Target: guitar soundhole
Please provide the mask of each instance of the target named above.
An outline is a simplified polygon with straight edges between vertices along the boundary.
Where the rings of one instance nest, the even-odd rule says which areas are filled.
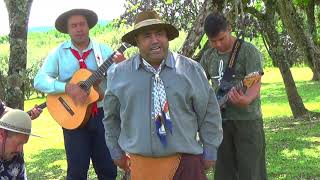
[[[72,110],[68,105],[65,100],[61,97],[58,98],[59,101],[63,106],[69,113],[72,117],[74,114],[75,114],[73,110],[72,112]]]

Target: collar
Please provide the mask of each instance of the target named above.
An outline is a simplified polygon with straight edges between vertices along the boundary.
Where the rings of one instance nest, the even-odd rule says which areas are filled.
[[[175,61],[176,61],[174,57],[172,52],[170,51],[168,51],[168,55],[167,56],[164,60],[165,62],[165,66],[166,66],[173,69],[174,67],[175,69]],[[133,64],[136,71],[137,69],[138,71],[139,67],[141,67],[142,63],[141,57],[139,54],[133,57]]]
[[[71,48],[76,50],[80,52],[74,45],[71,40],[66,41],[63,45],[62,48],[67,49]],[[87,51],[93,48],[93,43],[91,39],[89,39],[90,41],[87,47],[87,48],[82,51],[83,52]]]

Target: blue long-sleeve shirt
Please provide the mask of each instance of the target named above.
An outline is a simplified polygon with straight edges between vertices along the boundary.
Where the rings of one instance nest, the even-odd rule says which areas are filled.
[[[160,76],[164,83],[168,100],[170,113],[170,117],[173,123],[173,134],[167,133],[167,146],[163,147],[157,135],[153,117],[151,117],[152,105],[152,81],[154,74],[145,70],[142,66],[139,55],[134,56],[128,60],[118,64],[113,71],[108,71],[108,87],[104,98],[105,116],[103,120],[106,135],[106,143],[113,159],[119,159],[125,152],[147,156],[159,157],[171,155],[176,153],[203,154],[205,159],[210,160],[216,160],[218,147],[222,140],[222,129],[220,111],[215,95],[207,80],[205,73],[200,64],[183,56],[175,55],[170,52],[165,60],[165,65],[161,71]],[[198,132],[200,140],[197,139]]]
[[[55,49],[51,52],[45,60],[42,66],[36,75],[34,81],[34,87],[38,90],[48,94],[52,93],[56,94],[57,93],[64,93],[66,84],[72,77],[75,72],[81,68],[78,61],[71,51],[70,48],[77,50],[82,57],[82,53],[93,48],[93,44],[94,42],[90,41],[88,47],[81,52],[72,44],[71,39],[61,44]],[[87,69],[92,71],[96,71],[98,67],[95,56],[93,50],[85,60],[86,66],[87,64]],[[99,44],[99,46],[102,58],[105,60],[112,54],[112,50],[109,47]],[[107,83],[104,77],[99,85],[103,93],[106,89]],[[98,103],[99,107],[102,107],[101,103]]]

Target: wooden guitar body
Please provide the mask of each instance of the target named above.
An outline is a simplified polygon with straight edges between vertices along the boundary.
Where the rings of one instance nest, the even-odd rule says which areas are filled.
[[[47,97],[47,107],[49,112],[54,119],[58,124],[64,128],[69,129],[75,129],[84,125],[88,120],[91,114],[91,104],[99,99],[99,92],[92,86],[89,88],[87,101],[83,104],[76,105],[73,101],[68,95],[64,93],[56,94],[49,94]],[[84,81],[88,79],[92,74],[89,70],[85,69],[80,69],[75,73],[69,83],[75,84],[79,84]]]

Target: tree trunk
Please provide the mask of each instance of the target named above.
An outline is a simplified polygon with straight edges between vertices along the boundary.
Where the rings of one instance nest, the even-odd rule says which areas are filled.
[[[23,92],[24,81],[23,81],[25,74],[27,59],[27,35],[29,16],[33,0],[4,0],[6,5],[9,17],[10,31],[9,35],[10,51],[9,61],[8,78],[8,83],[6,93],[6,99],[8,106],[15,108],[23,109],[24,103],[24,90]]]
[[[251,14],[258,18],[261,26],[261,32],[264,37],[267,47],[266,47],[271,57],[277,64],[280,70],[285,87],[286,92],[289,103],[292,113],[295,118],[303,117],[309,113],[309,112],[305,107],[301,98],[297,90],[288,62],[288,57],[285,52],[285,49],[282,42],[279,34],[276,30],[275,10],[273,5],[275,0],[265,0],[266,8],[266,13],[262,14],[252,9]]]
[[[320,81],[320,72],[316,71],[313,66],[311,67],[310,67],[313,73],[312,81]]]
[[[191,58],[200,43],[201,40],[204,34],[204,22],[206,17],[211,13],[217,11],[219,7],[223,7],[220,5],[224,2],[220,0],[216,1],[217,0],[205,0],[202,5],[202,9],[197,16],[197,17],[193,23],[192,28],[190,29],[185,41],[180,52],[183,55]]]
[[[315,0],[309,0],[305,9],[305,12],[307,16],[307,22],[309,31],[313,38],[313,40],[316,40],[316,34],[317,36],[316,30],[315,15],[314,16],[315,10]]]
[[[0,70],[0,100],[5,101],[5,92],[6,80],[4,76]]]
[[[205,44],[201,49],[198,54],[193,57],[194,60],[198,62],[202,59],[201,58],[205,51],[209,49],[210,48],[211,48],[208,39]]]
[[[291,71],[287,61],[285,59],[284,54],[278,54],[278,53],[273,56],[277,59],[278,64],[282,77],[284,83],[287,96],[292,113],[295,118],[298,118],[305,117],[309,112],[305,107],[301,97],[300,96],[297,90]]]
[[[315,15],[314,16],[315,10],[315,0],[309,0],[305,9],[305,12],[307,16],[307,22],[308,28],[312,37],[313,40],[316,45],[319,46],[318,42],[317,41],[317,32],[316,28]],[[312,81],[319,81],[320,79],[320,72],[317,71],[314,67],[310,58],[308,58],[308,62],[309,66],[311,69],[313,73]]]
[[[280,16],[285,27],[289,34],[292,38],[295,43],[304,51],[307,57],[311,63],[313,67],[314,71],[320,73],[320,49],[316,44],[313,39],[312,36],[308,30],[305,30],[302,18],[300,18],[291,0],[277,0],[279,1],[275,1],[277,6],[277,11]]]

